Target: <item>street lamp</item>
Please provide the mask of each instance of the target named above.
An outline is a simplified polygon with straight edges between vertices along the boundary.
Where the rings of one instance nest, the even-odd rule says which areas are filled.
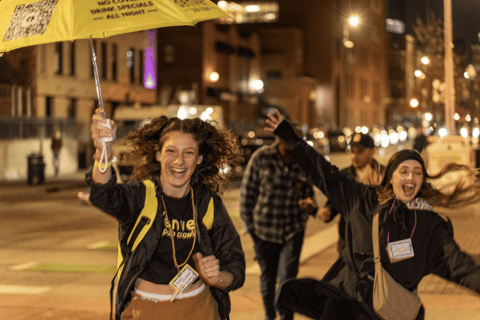
[[[425,74],[420,70],[415,70],[414,75],[418,78],[423,77],[421,76]]]
[[[412,98],[410,101],[410,105],[413,109],[414,108],[418,107],[419,103],[419,102],[416,98]]]
[[[348,23],[345,23],[343,29],[343,43],[345,47],[349,49],[353,48],[354,44],[349,38],[350,32],[350,26],[355,27],[359,25],[360,21],[359,17],[357,16],[350,16],[352,17],[348,18]]]
[[[428,57],[427,56],[423,56],[421,59],[422,64],[427,65],[428,65],[430,61]]]
[[[349,49],[353,48],[354,44],[350,39],[350,27],[355,27],[359,25],[360,21],[358,16],[353,15],[346,19],[343,23],[343,41],[344,47],[342,57],[342,70],[341,85],[340,92],[341,90],[340,103],[338,106],[337,115],[337,125],[341,126],[343,120],[345,126],[345,120],[347,113],[348,106],[347,104],[348,88],[347,90],[348,82],[348,69],[347,64],[349,59],[347,57]]]
[[[352,26],[358,26],[360,21],[358,17],[357,16],[353,16],[349,18],[349,24]]]

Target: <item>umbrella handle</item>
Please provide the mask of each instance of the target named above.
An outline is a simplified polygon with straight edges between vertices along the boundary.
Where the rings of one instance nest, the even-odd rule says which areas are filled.
[[[104,109],[103,100],[100,86],[100,82],[98,72],[98,68],[96,60],[96,56],[95,54],[92,36],[91,35],[89,40],[90,45],[92,54],[92,60],[94,75],[95,82],[96,86],[96,90],[98,99],[99,107],[103,109]],[[105,119],[106,117],[106,112],[105,111],[102,115]]]

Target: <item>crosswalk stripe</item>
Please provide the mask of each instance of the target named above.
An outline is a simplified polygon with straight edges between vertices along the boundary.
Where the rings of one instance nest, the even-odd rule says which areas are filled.
[[[21,294],[34,295],[41,294],[47,291],[51,290],[51,287],[39,286],[28,286],[8,285],[0,285],[0,294]]]

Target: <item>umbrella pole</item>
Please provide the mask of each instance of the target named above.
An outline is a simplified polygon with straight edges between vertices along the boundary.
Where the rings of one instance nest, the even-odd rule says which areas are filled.
[[[96,61],[96,56],[94,51],[93,40],[90,36],[90,45],[92,53],[92,61],[95,81],[98,100],[100,108],[104,109],[103,101],[100,86],[100,82],[98,73],[98,69]],[[109,161],[107,151],[106,142],[113,141],[113,137],[103,137],[102,140],[103,147],[102,148],[102,155],[100,159],[99,164],[100,172],[105,173],[109,165],[108,164]],[[103,124],[106,127],[111,128],[109,119],[107,119],[107,123]],[[110,162],[115,162],[116,158],[114,155]],[[101,115],[106,119],[106,111]]]
[[[104,109],[103,100],[101,92],[100,83],[98,72],[98,68],[96,60],[96,57],[94,49],[93,40],[91,36],[90,38],[90,45],[92,53],[92,60],[94,75],[95,82],[96,86],[96,90],[98,99],[99,107],[103,109]],[[106,112],[104,112],[102,117],[106,118]]]

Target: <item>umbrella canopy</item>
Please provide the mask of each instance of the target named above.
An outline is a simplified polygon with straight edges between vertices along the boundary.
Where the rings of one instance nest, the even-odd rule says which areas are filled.
[[[48,0],[32,2],[31,0],[0,0],[0,53],[10,51],[18,48],[40,44],[90,38],[103,38],[125,33],[171,26],[195,25],[197,22],[229,16],[215,4],[208,0]]]

